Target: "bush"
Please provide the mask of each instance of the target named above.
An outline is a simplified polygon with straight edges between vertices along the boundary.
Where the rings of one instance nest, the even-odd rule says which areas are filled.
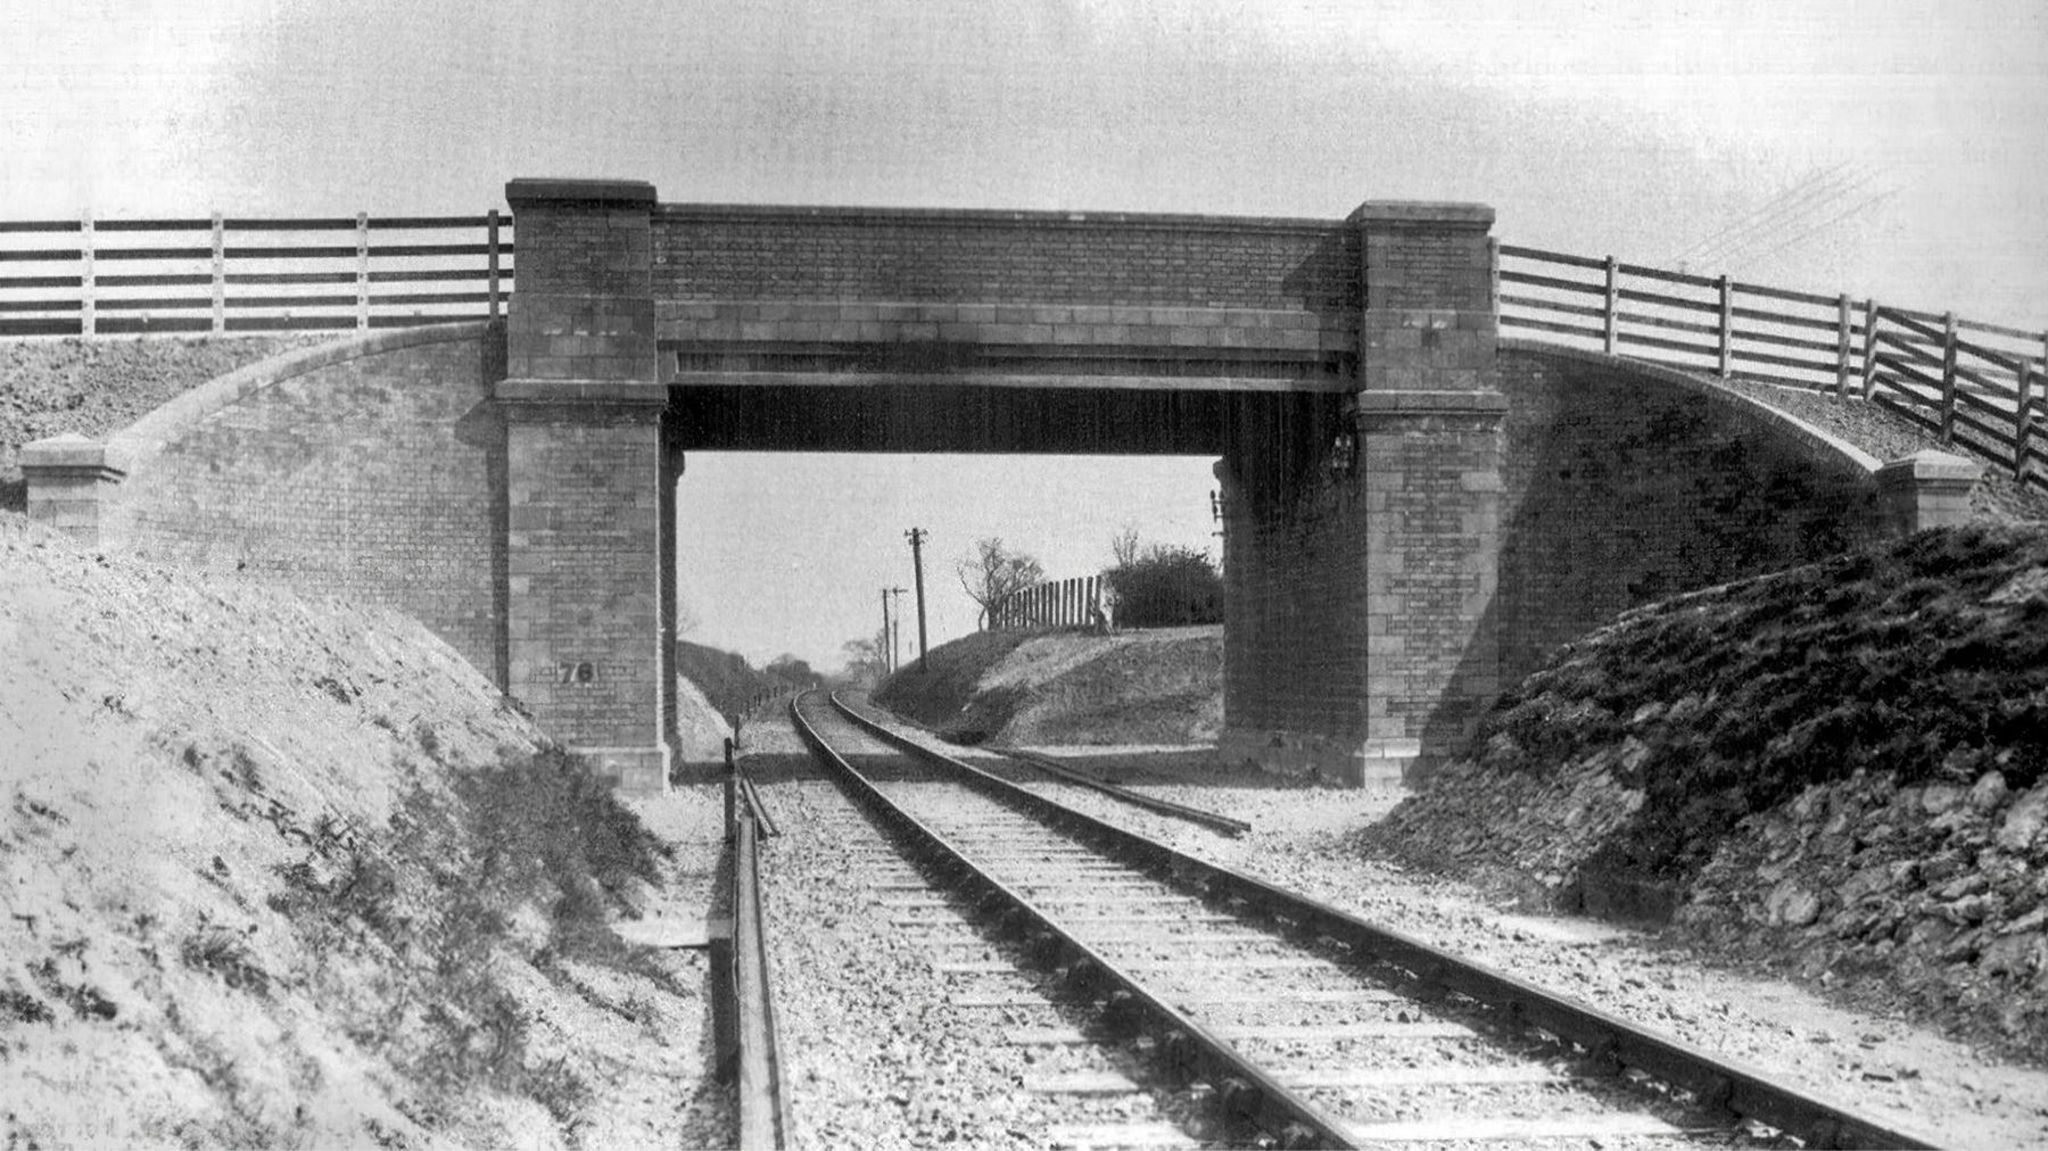
[[[1103,574],[1116,597],[1116,623],[1122,627],[1158,627],[1221,623],[1223,618],[1223,581],[1207,553],[1180,546],[1154,545],[1144,555],[1122,563]]]

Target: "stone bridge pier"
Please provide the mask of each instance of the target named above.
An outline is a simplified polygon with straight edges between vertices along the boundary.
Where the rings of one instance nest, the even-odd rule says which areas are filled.
[[[665,432],[666,388],[659,378],[651,274],[652,185],[638,182],[518,180],[506,189],[518,226],[518,283],[508,321],[506,373],[494,390],[504,420],[508,551],[505,621],[509,689],[558,739],[590,757],[632,791],[666,787],[676,689],[669,668],[675,634],[674,497],[682,459]]]
[[[1347,784],[1394,784],[1466,735],[1500,687],[1493,610],[1498,578],[1504,399],[1497,384],[1491,208],[1458,204],[1368,203],[1355,212],[1362,292],[1356,389],[1304,438],[1302,425],[1243,428],[1216,470],[1225,495],[1226,723],[1221,754]]]

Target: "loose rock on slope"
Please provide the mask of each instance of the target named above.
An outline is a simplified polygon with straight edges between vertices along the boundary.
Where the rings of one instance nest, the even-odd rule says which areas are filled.
[[[1354,842],[1377,853],[1496,881],[1570,905],[1612,876],[1669,883],[1680,897],[1677,923],[1690,939],[1734,960],[1769,958],[1875,1005],[1896,1005],[2038,1061],[2048,1057],[2048,736],[2048,529],[1978,526],[1923,533],[1894,545],[1647,606],[1563,650],[1508,695],[1483,724],[1477,751]]]

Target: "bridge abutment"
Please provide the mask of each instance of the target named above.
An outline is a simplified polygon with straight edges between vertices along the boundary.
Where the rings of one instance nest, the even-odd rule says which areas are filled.
[[[1357,389],[1330,424],[1311,410],[1291,428],[1249,437],[1218,469],[1227,501],[1226,730],[1219,749],[1226,757],[1357,786],[1407,782],[1466,736],[1499,689],[1494,610],[1499,565],[1503,398],[1497,384],[1492,209],[1465,204],[1367,203],[1351,216],[1362,260]]]
[[[506,427],[508,688],[546,729],[633,791],[657,791],[667,787],[674,686],[665,682],[674,620],[673,486],[679,469],[663,420],[668,398],[657,371],[650,241],[654,188],[640,182],[515,180],[506,189],[518,223],[518,291],[513,298],[507,334],[507,374],[496,390]]]

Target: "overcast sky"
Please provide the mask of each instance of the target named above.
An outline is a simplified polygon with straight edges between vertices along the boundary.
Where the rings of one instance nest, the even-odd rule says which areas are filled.
[[[1085,209],[1340,217],[1365,199],[1454,199],[1494,204],[1504,241],[1883,299],[2048,328],[2048,7],[2035,0],[1693,2],[1373,0],[1005,0],[1004,4],[934,0],[617,0],[611,3],[203,0],[0,1],[0,216],[477,211],[499,203],[512,176],[605,176],[651,180],[665,201]],[[763,659],[784,651],[835,664],[840,641],[873,629],[879,586],[909,582],[902,530],[915,522],[933,532],[934,638],[957,635],[973,622],[949,569],[977,536],[999,534],[1039,554],[1053,574],[1085,574],[1105,561],[1109,533],[1131,520],[1149,537],[1207,546],[1209,463],[704,456],[685,476],[684,583],[698,638]]]

